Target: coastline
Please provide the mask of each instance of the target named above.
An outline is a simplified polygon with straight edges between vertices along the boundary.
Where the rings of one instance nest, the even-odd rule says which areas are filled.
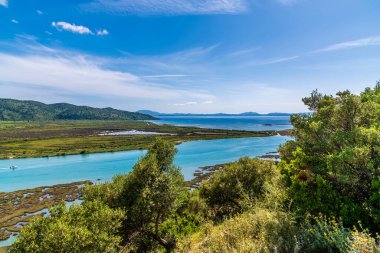
[[[139,135],[100,135],[106,131],[111,132],[130,131],[135,130],[137,131],[161,133],[162,138],[166,138],[176,143],[180,143],[188,141],[234,138],[257,137],[267,137],[282,134],[283,131],[254,131],[234,130],[214,129],[194,127],[183,127],[172,125],[159,125],[148,122],[124,121],[58,121],[54,122],[0,122],[0,159],[34,158],[72,155],[81,154],[88,154],[146,149],[149,145],[158,135],[141,134]]]

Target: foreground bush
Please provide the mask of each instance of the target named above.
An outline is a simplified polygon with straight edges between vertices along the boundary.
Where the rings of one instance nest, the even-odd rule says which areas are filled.
[[[209,180],[203,183],[200,188],[200,195],[205,199],[207,204],[212,208],[217,217],[225,215],[230,216],[247,209],[251,206],[258,202],[263,203],[266,201],[272,208],[276,208],[278,204],[283,201],[285,191],[282,187],[281,177],[274,162],[270,161],[265,161],[258,159],[251,159],[246,157],[240,159],[238,162],[230,164],[223,169],[214,173]]]
[[[195,253],[202,252],[244,252],[248,253],[253,252],[297,252],[299,247],[296,236],[296,228],[292,217],[287,213],[280,211],[274,211],[263,208],[254,208],[249,211],[227,220],[220,225],[214,226],[211,224],[206,225],[200,232],[180,242],[178,246],[177,252],[191,252]]]
[[[61,253],[79,253],[118,252],[121,238],[117,233],[121,225],[122,211],[109,208],[104,204],[98,201],[92,202],[85,202],[81,205],[74,205],[67,209],[64,203],[50,210],[52,215],[47,218],[38,218],[33,220],[29,225],[22,229],[20,236],[12,247],[10,252],[15,253],[44,253],[48,252]]]
[[[357,228],[349,229],[344,227],[341,221],[338,221],[334,218],[327,218],[324,216],[319,216],[315,217],[309,217],[305,223],[301,227],[298,240],[302,242],[302,250],[305,252],[315,253],[322,252],[330,253],[339,252],[343,253],[347,252],[356,253],[376,253],[380,252],[380,245],[377,244],[376,239],[372,237],[367,230],[363,230],[360,226],[360,232]]]

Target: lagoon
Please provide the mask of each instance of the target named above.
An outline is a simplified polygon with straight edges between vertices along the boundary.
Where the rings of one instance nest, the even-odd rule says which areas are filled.
[[[64,156],[43,158],[35,158],[13,159],[0,160],[0,191],[6,192],[25,189],[84,180],[91,180],[95,182],[102,182],[111,180],[114,175],[128,173],[139,158],[145,154],[145,150],[129,151]],[[261,137],[230,139],[207,140],[186,142],[177,146],[178,150],[175,160],[175,164],[181,168],[186,180],[193,178],[194,171],[200,167],[224,163],[236,160],[243,156],[248,156],[253,157],[263,155],[269,152],[276,151],[279,145],[285,142],[290,137],[280,136],[273,136],[269,137]],[[12,170],[8,168],[12,165],[16,165],[18,169]]]
[[[157,124],[168,124],[180,126],[191,126],[205,128],[223,129],[230,130],[262,131],[273,130],[277,131],[282,130],[291,129],[290,116],[158,116],[160,120],[150,120]]]

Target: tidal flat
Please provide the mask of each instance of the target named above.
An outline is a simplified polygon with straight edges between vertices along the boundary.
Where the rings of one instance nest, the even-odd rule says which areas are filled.
[[[49,121],[43,122],[37,121],[29,122],[25,121],[19,122],[0,122],[0,159],[42,157],[60,156],[78,154],[109,152],[146,149],[151,142],[158,136],[156,135],[145,134],[133,135],[98,135],[108,131],[108,133],[124,131],[139,131],[161,133],[161,136],[177,143],[196,140],[205,140],[231,138],[260,137],[271,136],[275,135],[279,132],[273,131],[245,131],[237,130],[207,129],[195,127],[183,127],[163,124],[159,125],[149,122],[128,120],[116,121],[92,121]]]
[[[79,181],[81,182],[76,182],[51,186],[37,187],[39,188],[20,190],[6,193],[4,192],[0,192],[0,241],[8,239],[11,235],[19,233],[21,228],[36,217],[42,217],[47,214],[47,208],[56,205],[62,201],[71,202],[82,199],[83,190],[85,185],[91,184],[91,181]]]

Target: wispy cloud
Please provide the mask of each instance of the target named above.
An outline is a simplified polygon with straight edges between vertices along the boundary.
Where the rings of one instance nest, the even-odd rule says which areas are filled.
[[[72,24],[67,22],[59,21],[61,22],[52,22],[52,26],[56,28],[59,31],[66,31],[78,34],[88,34],[93,35],[104,36],[109,34],[108,30],[104,29],[97,30],[95,34],[90,28],[89,28],[85,26],[81,25]]]
[[[301,1],[302,0],[275,0],[278,2],[284,5],[292,5],[297,3]]]
[[[110,63],[138,69],[144,74],[141,76],[147,76],[153,78],[161,78],[195,76],[194,73],[198,74],[210,71],[211,65],[213,65],[213,51],[220,45],[218,44],[205,47],[197,47],[174,52],[172,53],[160,55],[135,55],[122,51],[123,57],[118,59],[117,62]]]
[[[371,37],[355,40],[339,43],[333,44],[321,49],[314,51],[315,52],[324,52],[340,50],[352,48],[355,48],[369,46],[375,46],[380,45],[380,36],[374,36],[376,37]]]
[[[198,105],[198,106],[210,104],[213,104],[213,101],[211,100],[207,100],[205,101],[192,101],[180,103],[169,104],[169,106],[178,106],[176,107],[181,106],[179,107],[188,106],[194,106]]]
[[[40,10],[36,10],[36,13],[39,15],[43,15],[44,13],[44,12]]]
[[[294,60],[300,57],[300,56],[295,55],[297,56],[284,57],[280,58],[276,58],[264,60],[257,60],[251,61],[247,63],[243,64],[244,65],[266,65],[277,64]]]
[[[2,90],[13,90],[17,89],[29,92],[38,90],[53,96],[58,96],[64,94],[71,94],[71,96],[80,96],[122,99],[124,98],[145,99],[156,101],[175,101],[179,100],[196,101],[200,99],[207,100],[212,100],[214,96],[206,93],[188,89],[184,89],[174,86],[170,86],[163,84],[156,80],[146,80],[130,72],[121,70],[111,70],[106,64],[114,59],[105,59],[84,54],[41,47],[36,42],[32,45],[22,47],[25,52],[19,52],[15,54],[0,51],[0,86]],[[19,74],[22,71],[23,75]]]
[[[196,105],[199,103],[197,102],[191,101],[189,102],[181,103],[177,103],[171,104],[174,106],[183,106]]]
[[[183,77],[187,77],[190,75],[178,74],[162,74],[160,75],[151,75],[139,76],[142,78],[174,78]]]
[[[229,53],[228,56],[233,57],[238,57],[250,55],[255,52],[261,49],[260,47],[254,47],[256,48],[252,48],[244,49],[240,50]]]
[[[8,0],[0,0],[0,5],[6,7],[8,7]]]
[[[193,15],[216,14],[232,14],[241,13],[247,11],[249,7],[249,0],[96,0],[89,4],[85,4],[84,8],[91,11],[106,11],[121,14],[152,15]]]
[[[18,24],[20,22],[18,20],[14,19],[12,19],[11,22],[15,24]]]
[[[65,22],[52,22],[52,26],[56,28],[57,30],[61,31],[63,30],[68,31],[73,33],[84,34],[93,34],[93,33],[89,28],[82,25],[78,25],[72,24]]]

